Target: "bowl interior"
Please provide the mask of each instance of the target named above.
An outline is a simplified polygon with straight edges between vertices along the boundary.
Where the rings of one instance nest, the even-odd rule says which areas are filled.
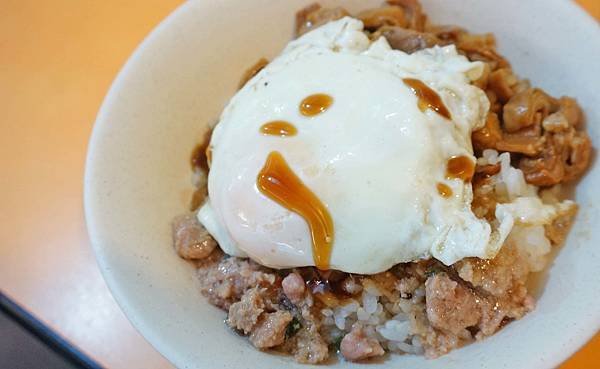
[[[194,285],[192,267],[176,256],[171,247],[170,219],[186,209],[191,192],[189,158],[192,149],[235,91],[238,80],[244,70],[262,56],[273,58],[291,38],[295,11],[306,5],[308,0],[266,1],[194,1],[186,3],[159,26],[137,50],[120,74],[110,91],[99,114],[90,144],[85,181],[85,205],[89,232],[102,271],[115,297],[131,321],[156,348],[176,365],[183,368],[257,368],[303,367],[287,357],[262,353],[224,326],[225,314],[207,303]],[[550,270],[535,311],[483,342],[467,346],[426,364],[432,368],[457,368],[552,367],[563,361],[599,329],[600,321],[600,273],[594,273],[600,263],[598,209],[594,202],[600,183],[598,170],[591,170],[577,187],[576,198],[582,207],[566,246],[560,250]],[[600,41],[600,31],[595,22],[570,1],[554,0],[519,1],[469,0],[459,1],[423,0],[424,8],[434,22],[461,25],[473,31],[496,33],[501,52],[508,57],[517,73],[554,95],[575,95],[586,113],[589,131],[594,143],[599,144],[600,109],[598,99],[600,47],[590,47]],[[390,357],[368,367],[416,367],[425,365],[424,358],[406,355]],[[342,4],[352,11],[379,5],[380,1],[349,0],[345,1],[322,1],[324,5]],[[365,365],[336,362],[335,367],[356,367]]]

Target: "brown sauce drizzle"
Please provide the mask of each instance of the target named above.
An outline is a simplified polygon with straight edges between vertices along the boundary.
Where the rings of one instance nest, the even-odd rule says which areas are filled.
[[[280,137],[295,136],[297,133],[297,128],[289,122],[283,121],[272,121],[262,125],[260,128],[260,133],[267,135],[282,136]]]
[[[272,200],[303,217],[309,225],[312,241],[313,259],[317,268],[322,270],[328,269],[334,237],[333,221],[327,209],[312,191],[309,190],[293,172],[279,152],[273,151],[268,156],[264,166],[259,173],[257,179],[257,187],[261,192]]]
[[[453,195],[453,191],[452,190],[449,186],[445,184],[440,182],[441,183],[437,183],[437,188],[438,192],[442,197],[447,198],[451,197]]]
[[[418,79],[406,78],[402,80],[406,86],[407,85],[418,98],[418,107],[423,112],[430,108],[446,119],[451,119],[451,115],[449,111],[438,94],[424,83]]]
[[[305,116],[310,117],[317,115],[324,112],[331,106],[333,102],[333,98],[326,94],[314,94],[309,96],[302,100],[299,107],[300,113]]]
[[[460,156],[454,156],[449,159],[447,163],[446,176],[449,179],[460,179],[465,182],[469,182],[473,177],[475,170],[475,163],[467,156],[462,155]]]

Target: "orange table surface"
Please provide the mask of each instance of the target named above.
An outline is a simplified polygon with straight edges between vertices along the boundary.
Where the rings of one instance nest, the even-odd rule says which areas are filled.
[[[86,233],[82,207],[82,181],[87,143],[96,114],[108,87],[127,58],[147,33],[182,1],[173,0],[0,0],[0,102],[2,119],[0,139],[0,289],[104,366],[110,368],[171,368],[171,364],[153,349],[132,327],[115,303],[99,273]],[[600,335],[597,336],[561,367],[565,369],[597,367],[600,363]],[[593,16],[600,18],[600,0],[579,0]]]

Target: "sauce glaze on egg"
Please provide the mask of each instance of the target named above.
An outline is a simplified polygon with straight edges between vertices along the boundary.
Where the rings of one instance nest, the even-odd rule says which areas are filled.
[[[445,184],[440,182],[441,183],[437,183],[436,187],[440,195],[445,198],[448,198],[453,195],[453,191],[452,190],[449,186]]]
[[[441,98],[436,92],[420,80],[411,78],[404,78],[403,81],[418,98],[418,105],[421,111],[425,111],[430,108],[443,117],[450,120],[451,119],[451,115]]]
[[[310,117],[315,116],[324,112],[333,104],[333,98],[326,94],[318,93],[320,94],[314,94],[307,97],[302,100],[299,107],[300,113],[305,116]]]
[[[286,121],[276,120],[278,121],[273,121],[263,124],[260,128],[260,132],[265,135],[270,135],[284,137],[291,136],[295,136],[298,131],[296,127],[292,124]]]
[[[475,163],[468,157],[464,155],[459,156],[454,156],[449,159],[447,163],[446,176],[449,179],[460,179],[466,182],[471,181],[475,172]]]
[[[273,151],[268,156],[266,161],[257,178],[257,186],[264,195],[291,211],[297,213],[305,219],[309,227],[312,240],[313,258],[316,267],[323,270],[328,269],[334,237],[333,220],[326,207],[310,189],[304,185],[287,164],[280,152]]]

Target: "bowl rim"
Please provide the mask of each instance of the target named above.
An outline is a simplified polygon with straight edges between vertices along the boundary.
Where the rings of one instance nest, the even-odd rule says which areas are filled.
[[[95,119],[88,143],[85,164],[83,187],[83,200],[85,224],[97,265],[110,292],[119,307],[136,331],[162,356],[177,367],[182,367],[184,363],[180,362],[175,355],[171,355],[169,348],[162,345],[162,341],[153,336],[146,328],[143,321],[137,319],[138,309],[131,304],[126,293],[122,289],[118,277],[111,272],[106,251],[100,241],[101,227],[97,222],[96,211],[91,200],[95,195],[92,170],[94,166],[93,155],[98,149],[100,138],[104,135],[107,128],[107,123],[104,117],[124,84],[127,76],[146,49],[172,24],[176,23],[178,19],[191,5],[192,1],[186,1],[178,6],[154,27],[135,48],[118,72],[101,104]]]
[[[151,344],[163,357],[178,367],[186,366],[185,358],[175,353],[147,328],[143,319],[138,319],[139,309],[130,303],[127,295],[121,287],[118,276],[112,273],[107,257],[107,252],[99,240],[103,231],[97,221],[95,214],[97,210],[92,204],[91,200],[95,195],[95,187],[92,174],[94,165],[93,154],[99,151],[99,140],[106,133],[107,125],[104,117],[110,109],[113,100],[117,98],[118,93],[125,84],[126,77],[133,69],[144,53],[166,29],[177,23],[180,17],[193,6],[194,0],[185,2],[178,6],[167,16],[158,23],[144,38],[134,50],[117,74],[99,108],[88,143],[85,165],[83,187],[84,216],[87,230],[96,261],[104,280],[118,305],[133,326],[147,342]],[[553,355],[546,358],[550,367],[558,366],[572,356],[597,334],[600,329],[600,318],[595,326],[591,325],[577,336],[570,339],[566,349],[554,351]],[[564,0],[554,0],[554,2],[570,3],[571,7],[577,12],[581,22],[586,22],[592,26],[596,26],[597,22],[594,17],[574,1]]]

